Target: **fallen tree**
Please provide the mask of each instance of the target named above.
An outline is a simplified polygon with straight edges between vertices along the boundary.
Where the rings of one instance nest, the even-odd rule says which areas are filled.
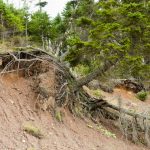
[[[40,103],[42,104],[37,106],[44,110],[48,110],[52,108],[54,109],[58,107],[67,107],[72,112],[77,115],[85,115],[90,114],[91,118],[92,119],[96,117],[100,119],[101,113],[104,118],[120,121],[120,126],[123,130],[125,135],[129,135],[129,137],[135,141],[139,138],[141,140],[145,142],[143,143],[149,144],[149,140],[150,124],[144,122],[149,122],[150,118],[146,115],[139,114],[134,112],[131,112],[120,107],[121,106],[116,106],[109,104],[106,100],[102,99],[98,99],[94,98],[89,95],[83,90],[82,86],[88,84],[92,80],[98,76],[102,75],[111,68],[114,67],[118,60],[114,62],[107,61],[103,67],[98,68],[86,77],[82,79],[78,80],[75,79],[63,62],[60,62],[58,59],[44,51],[30,47],[31,48],[19,48],[19,51],[10,52],[2,54],[0,54],[1,62],[2,62],[1,67],[1,75],[4,75],[8,73],[15,72],[20,73],[18,72],[23,72],[24,76],[28,78],[30,77],[33,78],[35,85],[33,89],[37,95],[37,99],[36,104]],[[46,83],[40,80],[43,78],[49,78],[49,71],[52,71],[55,77],[55,88],[52,92],[50,86],[42,86]],[[143,123],[141,126],[141,119]],[[125,122],[128,124],[125,126]],[[135,139],[135,133],[137,138]]]

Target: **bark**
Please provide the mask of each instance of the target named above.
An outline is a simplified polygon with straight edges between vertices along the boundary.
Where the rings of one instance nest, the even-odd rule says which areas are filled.
[[[26,43],[26,47],[28,44],[28,21],[26,17],[25,28],[25,33]]]
[[[1,20],[2,32],[1,37],[3,44],[4,42],[4,33],[3,29],[4,31],[4,26],[3,13],[1,13]]]

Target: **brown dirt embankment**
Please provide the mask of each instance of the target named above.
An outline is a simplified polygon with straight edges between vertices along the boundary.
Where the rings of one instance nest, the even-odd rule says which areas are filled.
[[[0,150],[27,150],[31,149],[38,150],[147,150],[144,147],[135,145],[129,142],[124,140],[123,137],[117,136],[117,138],[107,137],[109,136],[104,135],[93,128],[95,126],[92,122],[88,121],[84,121],[78,118],[74,118],[67,110],[62,109],[63,115],[63,122],[59,123],[50,113],[42,110],[38,110],[35,108],[35,104],[37,96],[33,90],[33,80],[24,78],[22,75],[18,75],[14,73],[11,73],[7,75],[2,75],[0,78],[0,139]],[[42,132],[44,136],[42,139],[40,139],[29,134],[22,129],[25,123],[30,123],[34,125],[39,127]]]

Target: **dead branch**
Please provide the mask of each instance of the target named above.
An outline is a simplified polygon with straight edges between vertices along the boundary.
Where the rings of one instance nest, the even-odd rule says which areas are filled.
[[[37,58],[29,59],[18,59],[13,53],[9,53],[11,57],[12,56],[13,57],[15,61],[20,62],[28,62],[39,61],[43,61],[43,60],[36,57]]]
[[[134,113],[123,108],[121,108],[111,104],[107,104],[106,108],[107,107],[108,107],[117,111],[120,112],[120,111],[125,114],[131,116],[135,118],[138,118],[146,120],[150,120],[150,117],[146,116],[143,115],[138,113]]]

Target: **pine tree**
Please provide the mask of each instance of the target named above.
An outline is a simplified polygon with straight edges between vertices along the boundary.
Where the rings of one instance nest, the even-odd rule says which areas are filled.
[[[142,75],[143,72],[149,72],[149,66],[143,63],[143,59],[148,58],[145,55],[148,49],[149,45],[149,37],[148,39],[149,31],[149,24],[150,22],[148,13],[149,5],[144,1],[122,1],[110,0],[106,1],[102,0],[97,3],[92,17],[86,12],[83,16],[75,18],[74,23],[83,30],[86,34],[83,39],[79,32],[77,32],[71,36],[68,41],[70,45],[69,54],[66,58],[71,64],[75,65],[83,63],[88,64],[93,71],[93,68],[101,68],[105,64],[107,60],[113,62],[120,62],[116,64],[122,69],[119,70],[122,76],[124,74],[137,78],[144,78],[150,76],[147,74]],[[85,12],[81,11],[75,10],[78,12]]]

